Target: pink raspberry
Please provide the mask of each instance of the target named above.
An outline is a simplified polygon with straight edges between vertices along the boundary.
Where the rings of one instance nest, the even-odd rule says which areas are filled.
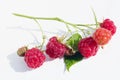
[[[41,66],[45,61],[46,58],[42,51],[40,51],[40,50],[36,48],[32,48],[32,49],[27,50],[25,54],[24,59],[28,67],[33,68],[37,68]]]
[[[110,31],[104,28],[99,28],[94,32],[93,37],[93,38],[97,43],[97,44],[101,45],[105,45],[106,44],[110,41],[111,37],[112,36]]]
[[[91,37],[86,37],[88,38],[83,38],[83,39],[79,41],[78,45],[78,49],[82,56],[85,56],[83,57],[88,58],[92,56],[96,55],[97,52],[99,47],[95,40]]]
[[[59,58],[63,56],[65,54],[66,50],[66,46],[60,42],[58,41],[56,37],[52,37],[52,39],[51,37],[47,45],[46,46],[46,54],[50,55],[49,56],[49,57],[54,58]]]
[[[116,32],[116,26],[115,26],[113,21],[109,19],[105,19],[103,22],[103,23],[100,24],[101,29],[102,28],[109,29],[107,30],[111,31],[111,33],[113,36]]]

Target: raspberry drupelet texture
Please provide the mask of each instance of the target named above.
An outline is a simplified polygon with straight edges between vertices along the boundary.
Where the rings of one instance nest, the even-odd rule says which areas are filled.
[[[97,43],[97,44],[101,45],[105,45],[106,44],[110,41],[111,37],[112,36],[110,31],[104,28],[99,28],[94,32],[93,37],[93,38]]]
[[[49,57],[54,58],[59,58],[63,56],[65,54],[66,50],[66,46],[57,40],[57,37],[54,37],[50,38],[50,39],[47,45],[46,46],[46,54],[50,55],[49,56]]]
[[[83,56],[86,58],[88,58],[92,56],[96,55],[97,52],[99,47],[95,40],[91,37],[86,37],[88,38],[83,38],[83,39],[79,41],[78,45],[78,49],[79,51],[82,55]]]
[[[111,33],[113,36],[116,32],[116,27],[113,21],[109,19],[106,19],[103,21],[104,22],[99,25],[101,26],[99,27],[104,28],[108,30],[112,32]]]
[[[36,48],[32,48],[32,49],[27,50],[25,54],[24,59],[26,63],[29,68],[37,68],[41,66],[45,61],[46,58],[42,51],[40,51],[40,50]]]

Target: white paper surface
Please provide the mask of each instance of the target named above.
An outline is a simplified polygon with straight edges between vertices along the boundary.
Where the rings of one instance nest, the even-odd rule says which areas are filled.
[[[120,55],[119,50],[120,42],[120,30],[119,25],[120,27],[120,21],[119,0],[1,0],[0,3],[0,79],[3,80],[9,80],[7,79],[14,80],[120,80],[120,75],[119,77],[120,71]],[[78,63],[71,67],[70,72],[66,71],[65,70],[63,59],[58,59],[51,61],[46,61],[41,67],[34,70],[29,70],[29,69],[24,62],[23,58],[17,56],[16,52],[19,47],[35,42],[37,42],[36,40],[40,41],[41,39],[41,34],[39,31],[39,29],[34,21],[12,15],[12,13],[19,13],[33,16],[48,17],[59,17],[67,21],[75,23],[93,23],[94,21],[93,15],[90,7],[91,7],[95,10],[98,20],[101,21],[106,18],[109,18],[114,21],[116,26],[117,26],[117,31],[116,33],[108,44],[104,46],[104,49],[99,49],[97,55],[86,60],[84,60]],[[63,24],[57,22],[51,21],[40,21],[41,25],[42,25],[46,35],[49,36],[60,35],[65,32],[65,28]]]

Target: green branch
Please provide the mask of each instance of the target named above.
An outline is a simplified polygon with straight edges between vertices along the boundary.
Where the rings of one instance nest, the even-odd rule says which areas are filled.
[[[13,15],[26,18],[36,20],[46,20],[57,21],[65,24],[67,29],[69,30],[67,31],[71,33],[71,31],[69,27],[69,26],[73,27],[77,30],[79,30],[83,32],[84,33],[83,29],[79,27],[81,26],[86,27],[90,29],[94,29],[92,30],[96,29],[90,26],[96,26],[100,24],[97,22],[97,20],[96,16],[93,10],[95,20],[96,22],[96,24],[76,24],[69,22],[57,17],[49,17],[51,18],[47,17],[37,17],[29,16],[21,14],[13,13]]]
[[[41,26],[37,20],[35,18],[34,20],[38,25],[42,34],[42,43],[40,47],[41,50],[45,42],[45,36]]]
[[[33,19],[48,20],[53,20],[64,23],[71,26],[82,26],[89,27],[87,26],[91,27],[89,26],[95,26],[97,24],[76,24],[65,21],[64,20],[57,17],[48,18],[46,17],[37,17],[29,16],[21,14],[13,13],[13,15],[26,18]]]

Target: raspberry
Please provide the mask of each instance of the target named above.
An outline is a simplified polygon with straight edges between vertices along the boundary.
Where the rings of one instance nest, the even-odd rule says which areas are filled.
[[[47,45],[46,46],[46,54],[50,55],[49,56],[49,57],[54,58],[59,58],[63,56],[65,54],[66,50],[66,46],[58,41],[56,37],[52,37],[52,39],[51,37]]]
[[[42,51],[40,51],[40,50],[36,48],[32,48],[32,49],[27,50],[25,54],[24,59],[28,67],[32,68],[36,69],[35,68],[39,67],[45,62],[45,58],[46,58]]]
[[[93,37],[93,39],[100,45],[104,45],[108,43],[111,38],[111,36],[112,36],[110,31],[104,28],[99,28],[94,32]]]
[[[85,56],[83,57],[88,58],[92,56],[95,56],[97,52],[99,47],[95,40],[91,37],[86,37],[88,38],[83,38],[83,39],[79,41],[78,45],[78,49],[82,56]]]
[[[115,26],[113,21],[109,19],[106,19],[103,21],[104,22],[99,25],[101,26],[99,27],[104,28],[112,32],[110,33],[113,35],[114,35],[116,31],[116,26]]]

